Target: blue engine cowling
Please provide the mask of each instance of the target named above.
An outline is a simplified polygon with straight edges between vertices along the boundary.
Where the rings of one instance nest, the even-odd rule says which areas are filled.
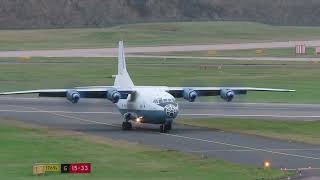
[[[78,92],[75,90],[68,90],[66,94],[66,98],[71,102],[75,104],[76,102],[77,104],[80,99],[80,95],[79,92]]]
[[[220,92],[220,97],[225,100],[225,101],[230,102],[232,101],[235,95],[234,91],[233,91],[229,89],[222,89]]]
[[[115,89],[111,89],[107,91],[107,99],[113,102],[114,103],[118,103],[121,97],[121,94]]]
[[[190,102],[194,102],[198,95],[193,89],[187,88],[185,90],[184,88],[183,94],[183,98],[189,101]]]

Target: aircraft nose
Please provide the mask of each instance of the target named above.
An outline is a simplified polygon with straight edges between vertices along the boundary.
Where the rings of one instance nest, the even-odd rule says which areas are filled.
[[[165,112],[167,117],[170,118],[176,118],[178,114],[178,107],[177,107],[172,104],[169,104],[165,106],[164,109]]]

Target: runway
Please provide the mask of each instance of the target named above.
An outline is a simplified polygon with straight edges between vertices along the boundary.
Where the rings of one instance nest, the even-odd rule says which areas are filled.
[[[192,45],[182,45],[164,46],[126,47],[126,53],[128,56],[134,54],[152,53],[173,52],[197,51],[216,50],[236,50],[247,49],[270,48],[281,48],[294,47],[298,44],[304,44],[308,47],[313,47],[320,46],[320,40],[314,40],[310,41],[294,41],[272,42],[248,43],[234,44],[230,44]],[[0,51],[0,57],[19,57],[23,56],[44,57],[113,57],[117,55],[118,49],[116,48],[97,48],[95,49],[75,49],[41,50],[17,51]]]
[[[59,128],[78,131],[104,137],[123,140],[175,150],[199,154],[203,156],[240,163],[251,164],[261,166],[264,160],[270,160],[273,167],[293,169],[298,168],[308,168],[302,174],[316,176],[320,176],[320,145],[310,145],[260,137],[194,127],[179,125],[174,125],[174,129],[167,134],[158,133],[159,127],[155,125],[135,125],[133,131],[124,131],[120,130],[120,126],[122,118],[113,104],[105,100],[87,100],[81,99],[80,103],[74,105],[63,99],[37,98],[6,98],[0,98],[0,119],[10,119],[47,126],[53,128]],[[221,116],[225,117],[260,118],[266,119],[305,120],[320,120],[320,105],[314,104],[281,104],[259,103],[193,103],[181,102],[179,106],[181,110],[178,118],[201,118],[210,116],[214,117]]]

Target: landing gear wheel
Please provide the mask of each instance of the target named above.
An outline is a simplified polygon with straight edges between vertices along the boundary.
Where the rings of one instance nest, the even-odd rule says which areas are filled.
[[[164,125],[160,125],[160,133],[166,133],[166,126]]]
[[[132,124],[129,122],[123,122],[122,125],[122,130],[131,130],[132,128]]]
[[[171,131],[171,126],[172,128],[171,124],[162,124],[160,127],[160,133],[167,133],[170,129]]]
[[[167,123],[169,124],[165,124],[165,129],[167,129],[167,131],[171,130],[172,128],[172,123]]]

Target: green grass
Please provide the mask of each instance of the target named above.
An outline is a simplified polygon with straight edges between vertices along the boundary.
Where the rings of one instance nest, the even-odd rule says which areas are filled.
[[[313,48],[307,48],[306,50],[306,54],[304,55],[296,55],[295,53],[295,49],[293,48],[273,48],[271,49],[262,49],[264,53],[258,54],[256,52],[257,49],[237,50],[224,50],[216,51],[212,50],[206,51],[200,51],[182,52],[178,52],[158,53],[151,53],[149,54],[160,55],[164,55],[181,56],[185,56],[206,57],[320,57],[316,55],[315,54],[315,49]]]
[[[129,71],[133,80],[136,85],[157,85],[180,86],[243,86],[296,89],[298,91],[293,93],[250,92],[246,95],[242,95],[235,98],[236,101],[277,102],[320,103],[320,97],[317,92],[320,92],[320,83],[319,79],[320,75],[320,63],[302,62],[291,62],[259,61],[259,64],[273,65],[271,66],[253,66],[258,63],[251,61],[232,61],[210,60],[188,59],[168,59],[165,61],[162,59],[128,58],[127,63]],[[116,74],[116,58],[35,58],[23,64],[19,63],[23,61],[13,58],[0,58],[0,61],[16,62],[16,64],[0,64],[0,90],[4,91],[47,88],[70,88],[76,86],[101,85],[113,85],[113,79],[111,75]],[[220,100],[217,96],[209,101]],[[47,62],[48,64],[40,64],[37,62]],[[208,67],[205,69],[199,67],[204,65]]]
[[[79,48],[114,47],[116,47],[118,41],[122,39],[126,41],[126,45],[133,46],[158,45],[187,44],[230,43],[265,41],[298,40],[314,39],[319,37],[320,33],[320,27],[275,26],[248,22],[173,22],[171,23],[151,23],[124,25],[107,28],[70,29],[29,30],[0,30],[0,50],[16,50],[39,49]]]
[[[277,120],[243,119],[221,118],[208,118],[210,119],[186,120],[179,120],[178,122],[180,123],[197,126],[206,127],[242,133],[258,135],[268,137],[288,140],[301,142],[315,144],[320,144],[320,121],[285,121]]]
[[[290,174],[274,169],[264,169],[247,165],[242,165],[216,160],[201,158],[197,156],[178,152],[145,147],[124,142],[113,141],[108,139],[98,139],[95,137],[86,137],[82,134],[66,132],[54,132],[51,130],[35,127],[25,127],[15,124],[1,121],[0,132],[0,140],[1,144],[0,153],[0,179],[21,179],[25,180],[32,179],[75,179],[79,180],[84,179],[185,179],[219,179],[223,180],[232,179],[244,180],[257,179],[278,179]],[[32,176],[32,165],[39,162],[63,163],[80,162],[92,162],[92,174],[65,174],[53,173],[38,177]]]

